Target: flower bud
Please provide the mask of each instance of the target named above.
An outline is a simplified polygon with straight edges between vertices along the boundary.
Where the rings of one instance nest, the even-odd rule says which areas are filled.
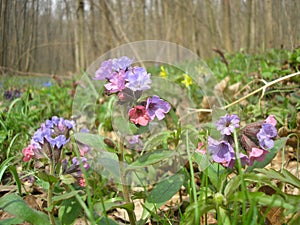
[[[264,123],[263,121],[259,121],[257,122],[251,123],[245,126],[242,130],[242,134],[247,136],[248,137],[252,139],[256,138],[257,133],[259,132],[261,128],[263,123]]]

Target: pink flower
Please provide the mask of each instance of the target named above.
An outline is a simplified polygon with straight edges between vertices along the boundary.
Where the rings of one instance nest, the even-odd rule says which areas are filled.
[[[35,154],[34,153],[34,147],[33,145],[29,145],[25,148],[24,148],[22,152],[23,152],[24,156],[23,161],[26,162],[30,160]]]
[[[78,179],[78,183],[81,187],[85,187],[86,185],[86,184],[85,180],[83,176],[80,176]]]
[[[275,127],[277,123],[276,119],[274,115],[270,115],[266,118],[265,123],[273,125]]]
[[[199,141],[197,149],[195,151],[203,155],[206,155],[206,148],[205,150],[204,145],[201,141],[200,143]]]
[[[249,154],[249,166],[253,165],[253,164],[255,160],[260,162],[264,161],[265,157],[265,155],[269,153],[267,150],[256,148],[254,146],[248,154]]]
[[[149,114],[144,106],[139,105],[132,108],[130,109],[128,113],[131,122],[133,122],[134,124],[138,124],[142,126],[146,126],[150,120]]]

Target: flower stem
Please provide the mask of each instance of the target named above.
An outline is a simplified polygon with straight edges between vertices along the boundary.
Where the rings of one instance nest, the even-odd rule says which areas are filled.
[[[48,214],[50,221],[52,225],[56,225],[56,224],[53,212],[54,207],[52,203],[53,191],[53,183],[51,182],[49,182],[49,186],[48,190],[47,201]],[[54,172],[53,162],[51,161],[49,165],[49,175],[52,176],[53,176]]]
[[[186,138],[186,145],[188,157],[189,164],[190,170],[190,174],[191,178],[190,179],[192,190],[193,199],[195,206],[195,225],[199,225],[200,221],[199,210],[197,198],[197,193],[194,178],[194,174],[193,165],[190,153],[189,142],[189,138],[188,133],[187,131]]]
[[[124,137],[121,137],[119,144],[119,151],[118,156],[120,173],[122,186],[123,191],[123,195],[126,203],[132,203],[130,200],[130,195],[128,186],[126,183],[126,174],[124,166]],[[129,210],[127,210],[128,215],[130,222],[131,225],[135,225],[136,223],[135,215],[134,215],[133,211]]]
[[[234,135],[235,151],[235,157],[236,157],[238,173],[241,179],[241,191],[243,195],[242,208],[242,221],[245,221],[245,218],[247,214],[246,209],[246,204],[249,199],[248,192],[248,191],[246,188],[245,180],[244,179],[244,175],[242,169],[242,164],[240,159],[240,155],[238,142],[237,135],[236,131],[232,134]]]

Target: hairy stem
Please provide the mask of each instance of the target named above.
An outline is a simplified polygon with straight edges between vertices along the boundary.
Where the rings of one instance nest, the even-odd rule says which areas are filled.
[[[49,186],[48,190],[47,201],[48,214],[50,221],[52,225],[56,225],[56,223],[54,217],[53,210],[54,206],[52,205],[53,189],[53,183],[51,182],[49,182]],[[49,175],[52,176],[53,176],[54,172],[54,169],[53,162],[50,162],[49,167],[50,167],[49,170]]]
[[[123,192],[123,195],[126,203],[132,203],[130,200],[130,195],[128,186],[126,183],[126,174],[124,166],[124,139],[122,136],[119,143],[119,154],[118,152],[119,165],[121,180]],[[128,215],[130,222],[131,225],[135,225],[136,223],[135,216],[133,212],[134,211],[127,210]]]

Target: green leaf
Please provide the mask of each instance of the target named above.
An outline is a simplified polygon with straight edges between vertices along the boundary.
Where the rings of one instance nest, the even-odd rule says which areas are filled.
[[[277,139],[274,143],[274,147],[270,150],[270,154],[269,152],[265,157],[265,160],[261,162],[255,161],[252,166],[249,166],[246,170],[245,172],[251,172],[253,169],[258,168],[263,168],[271,162],[278,152],[279,150],[285,146],[287,139],[288,138],[282,138],[278,140]]]
[[[9,169],[14,178],[17,185],[19,194],[20,194],[22,193],[21,186],[22,185],[18,174],[16,169],[15,166],[11,166],[13,165],[9,166]]]
[[[211,202],[207,202],[204,204],[203,200],[202,200],[197,203],[199,204],[194,203],[190,204],[186,209],[184,213],[183,218],[180,224],[183,225],[192,225],[196,224],[195,219],[195,211],[198,210],[199,216],[200,217],[211,210],[215,209],[215,205]]]
[[[260,204],[260,205],[265,206],[272,208],[273,207],[277,207],[284,208],[289,210],[293,210],[295,209],[295,205],[294,204],[287,201],[284,198],[277,194],[269,195],[266,194],[262,192],[248,192],[248,197],[253,201]],[[230,200],[235,201],[243,201],[243,197],[244,193],[240,192],[235,192],[234,197]]]
[[[79,215],[80,214],[82,210],[79,203],[76,199],[77,198],[73,197],[63,201],[59,208],[58,214],[59,220],[60,220],[62,225],[67,225],[72,224]]]
[[[235,193],[241,184],[242,180],[254,183],[260,183],[264,185],[266,185],[277,191],[278,193],[282,193],[282,192],[277,186],[273,184],[271,179],[270,181],[270,177],[260,173],[246,173],[248,174],[238,175],[236,176],[231,179],[230,180],[227,184],[224,190],[224,194],[225,198],[231,198]]]
[[[25,221],[19,218],[8,218],[10,219],[5,219],[0,221],[0,225],[12,225],[21,224]]]
[[[44,181],[48,182],[49,183],[54,183],[59,181],[60,180],[56,177],[51,175],[49,175],[43,172],[39,172],[37,175],[37,177]]]
[[[33,209],[29,207],[25,201],[19,196],[15,194],[7,194],[9,195],[4,195],[0,200],[0,206],[1,210],[8,212],[8,213],[16,216],[16,217],[28,222],[34,225],[42,225],[40,224],[46,225],[50,224],[47,215],[43,213]]]
[[[119,225],[119,223],[118,223],[112,219],[110,218],[103,218],[99,221],[99,225]]]
[[[185,175],[181,173],[178,173],[158,183],[152,190],[149,195],[147,199],[150,203],[160,203],[165,202],[170,199],[173,195],[177,193],[180,188],[183,184],[185,180]]]
[[[0,180],[2,180],[2,177],[4,173],[9,166],[10,161],[11,161],[16,157],[11,157],[9,158],[8,158],[2,162],[1,161],[0,168]]]
[[[104,143],[103,142],[103,137],[102,137],[99,135],[98,135],[87,133],[79,132],[81,133],[76,133],[74,134],[76,141],[78,141],[84,144],[88,145],[93,148],[98,149],[105,149],[106,147]]]
[[[298,188],[300,188],[300,180],[288,171],[285,169],[284,169],[280,172],[273,169],[268,169],[270,170],[264,169],[256,169],[255,171],[259,172],[265,175],[271,179],[276,179],[284,183],[288,183]]]
[[[154,212],[157,208],[161,207],[164,203],[165,202],[159,203],[152,203],[147,200],[146,200],[144,205],[143,203],[143,208],[144,208],[141,219],[140,220],[137,224],[140,225],[144,225],[149,217],[150,217],[152,212]]]
[[[137,167],[145,167],[159,162],[165,159],[171,158],[174,154],[174,151],[169,150],[165,150],[161,149],[162,150],[157,150],[149,152],[143,155],[137,159],[137,160],[130,164],[130,165],[127,169],[127,170],[136,168]]]
[[[75,196],[80,193],[84,194],[82,193],[85,193],[81,190],[75,190],[77,191],[73,191],[58,195],[59,196],[54,196],[52,199],[52,200],[54,203],[57,202],[71,198]]]
[[[222,182],[219,181],[226,181],[226,177],[230,172],[230,171],[224,168],[224,167],[217,163],[213,163],[211,164],[202,172],[206,174],[214,187],[218,190],[219,190],[222,183]]]
[[[228,225],[232,224],[231,223],[229,218],[227,214],[225,209],[221,207],[219,207],[218,210],[219,214],[218,212],[218,218],[219,224]]]
[[[111,198],[107,200],[104,201],[104,205],[105,211],[107,211],[111,209],[113,207],[115,207],[122,204],[123,199],[119,197],[117,198]],[[95,210],[98,214],[102,214],[104,210],[103,207],[102,203],[100,202],[96,202],[98,203],[94,204],[94,208]]]
[[[71,174],[67,174],[65,175],[61,175],[60,178],[61,182],[62,180],[62,183],[67,184],[73,184],[76,180]]]
[[[151,136],[145,144],[143,148],[142,152],[146,152],[152,150],[163,143],[163,142],[167,141],[167,139],[171,136],[171,132],[169,131],[164,131],[162,132],[161,132]]]
[[[198,165],[200,171],[203,171],[211,165],[210,159],[209,155],[205,154],[202,154],[197,152],[193,154],[193,158],[194,160]]]

